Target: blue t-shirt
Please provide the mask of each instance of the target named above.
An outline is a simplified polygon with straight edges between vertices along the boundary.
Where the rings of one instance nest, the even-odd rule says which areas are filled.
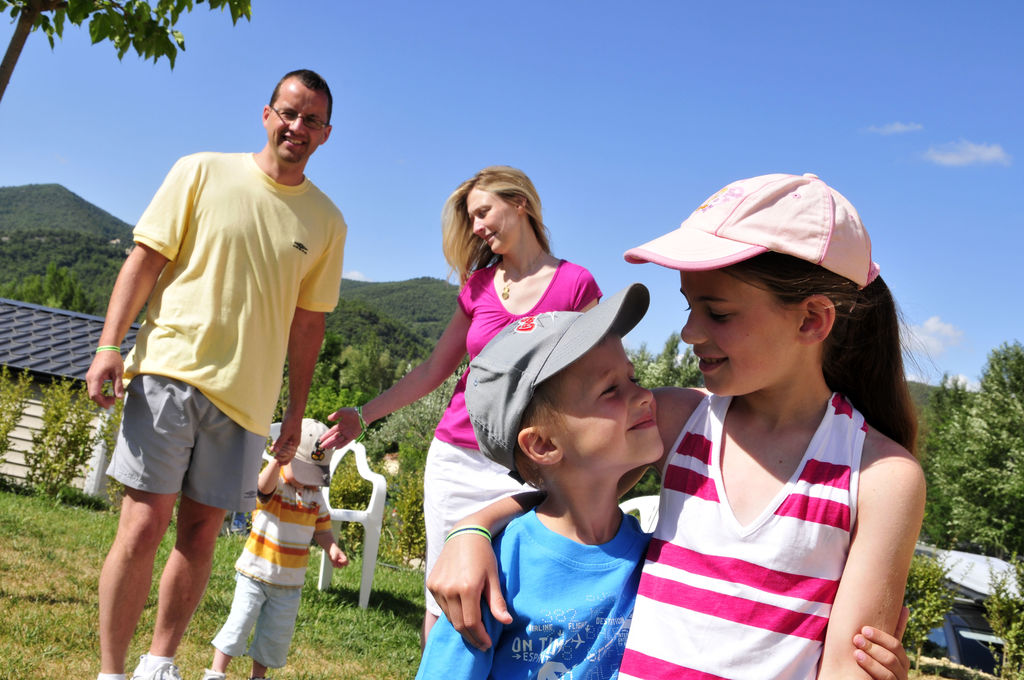
[[[601,545],[582,545],[545,528],[533,510],[513,520],[495,542],[499,576],[513,622],[507,626],[495,621],[485,606],[483,612],[484,622],[494,645],[484,653],[467,644],[443,616],[431,630],[416,678],[427,680],[441,678],[445,680],[482,679],[564,678],[574,680],[609,680],[617,677],[629,629],[645,550],[649,539],[632,515],[624,515],[619,531],[611,541]]]

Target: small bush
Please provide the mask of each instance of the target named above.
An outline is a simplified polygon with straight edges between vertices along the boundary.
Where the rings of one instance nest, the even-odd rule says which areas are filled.
[[[905,601],[910,611],[910,616],[903,639],[906,650],[915,654],[915,669],[920,670],[923,648],[930,630],[941,625],[945,616],[952,608],[954,601],[954,594],[946,584],[948,569],[941,560],[925,555],[917,554],[912,558],[905,595]]]
[[[90,457],[96,438],[93,433],[92,422],[96,412],[93,403],[89,400],[84,383],[76,384],[66,380],[52,382],[42,392],[43,417],[41,429],[32,435],[33,451],[27,458],[28,466],[26,481],[48,495],[56,496],[63,487],[69,486],[82,472]]]
[[[426,452],[418,448],[405,445],[399,447],[399,465],[400,473],[393,479],[393,493],[389,494],[391,501],[385,520],[394,543],[394,549],[399,559],[406,564],[418,560],[422,563],[426,553],[426,536],[423,512],[423,489]]]
[[[9,435],[17,425],[21,417],[31,389],[30,377],[27,371],[21,371],[15,380],[7,366],[3,364],[0,368],[0,464],[4,463],[10,447]]]

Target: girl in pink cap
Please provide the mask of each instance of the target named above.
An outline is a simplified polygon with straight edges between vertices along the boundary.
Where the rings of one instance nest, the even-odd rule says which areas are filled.
[[[901,653],[886,632],[895,630],[925,501],[924,475],[915,457],[916,419],[903,371],[898,314],[892,297],[872,259],[870,240],[852,204],[816,177],[775,174],[736,181],[707,199],[678,229],[625,253],[629,262],[652,262],[677,270],[689,314],[681,333],[698,358],[707,390],[668,388],[657,390],[657,418],[666,453],[658,465],[662,480],[659,517],[647,554],[619,678],[768,679],[907,677],[883,651],[863,646],[865,630]],[[467,564],[489,564],[479,540],[459,536],[440,561],[430,584],[458,629],[477,635],[475,606],[482,591],[499,618],[506,605],[488,580],[467,574]],[[495,506],[465,521],[485,525],[509,510]],[[642,470],[621,484],[628,489]]]

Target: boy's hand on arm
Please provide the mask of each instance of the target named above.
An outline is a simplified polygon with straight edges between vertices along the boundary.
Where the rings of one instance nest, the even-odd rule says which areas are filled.
[[[450,622],[469,644],[484,652],[493,644],[481,618],[481,598],[485,598],[491,613],[498,622],[506,624],[512,621],[502,594],[497,572],[496,558],[491,543],[479,534],[468,533],[459,535],[446,543],[427,580],[427,587]],[[454,528],[476,525],[488,528],[492,534],[498,533],[513,518],[539,503],[545,497],[541,491],[521,493],[498,500],[455,524]]]
[[[467,533],[455,537],[445,545],[427,580],[428,588],[452,625],[470,645],[484,652],[491,646],[492,641],[486,631],[481,614],[481,598],[485,597],[491,612],[498,621],[506,624],[512,621],[502,594],[497,572],[496,558],[491,543],[479,534]]]

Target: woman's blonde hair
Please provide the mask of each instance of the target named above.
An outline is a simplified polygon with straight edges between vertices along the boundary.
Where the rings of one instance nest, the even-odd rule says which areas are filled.
[[[472,230],[473,222],[468,212],[467,203],[468,194],[475,188],[494,194],[506,202],[523,206],[538,242],[544,252],[550,253],[549,235],[542,219],[541,201],[533,184],[527,175],[520,170],[507,166],[490,166],[480,171],[460,185],[446,200],[442,213],[443,251],[450,268],[449,274],[458,273],[460,284],[464,284],[471,274],[498,261],[499,257],[494,254],[487,243],[474,235]]]

